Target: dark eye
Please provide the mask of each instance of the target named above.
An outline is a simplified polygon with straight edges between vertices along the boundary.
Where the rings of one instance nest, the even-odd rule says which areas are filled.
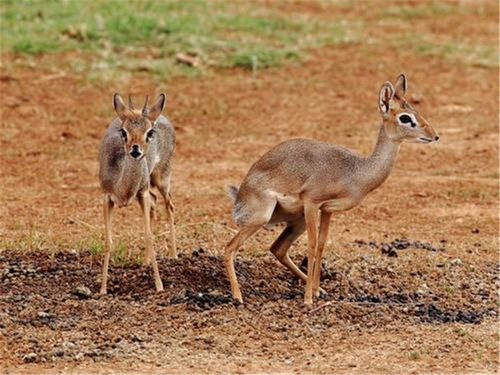
[[[404,114],[400,116],[399,119],[401,122],[407,124],[407,123],[411,123],[412,121],[411,117],[409,116],[410,115]]]
[[[127,138],[127,133],[125,129],[121,128],[120,131],[122,137],[125,141]]]
[[[151,129],[147,132],[146,137],[146,141],[148,141],[148,142],[153,138],[155,131],[154,129]]]
[[[404,124],[410,124],[412,128],[413,127],[416,127],[416,123],[414,122],[413,121],[412,117],[411,117],[407,114],[403,114],[399,116],[399,121]]]

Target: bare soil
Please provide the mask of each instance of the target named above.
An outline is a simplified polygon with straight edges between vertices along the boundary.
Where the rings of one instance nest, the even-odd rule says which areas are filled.
[[[368,334],[388,337],[395,331],[397,337],[418,327],[423,331],[451,332],[454,345],[473,346],[475,330],[489,328],[497,316],[496,294],[498,269],[497,262],[486,263],[482,270],[471,275],[466,267],[455,262],[436,265],[422,273],[416,263],[419,253],[433,251],[420,248],[393,250],[413,263],[414,268],[404,267],[374,248],[352,261],[326,261],[322,273],[323,287],[328,294],[312,309],[302,305],[303,287],[283,268],[276,268],[276,261],[269,256],[254,259],[238,258],[238,274],[246,299],[244,306],[232,299],[227,288],[222,259],[199,249],[176,260],[163,258],[160,262],[166,292],[155,293],[150,269],[137,264],[112,268],[109,296],[97,297],[100,261],[85,252],[59,252],[52,258],[38,252],[24,254],[6,250],[0,257],[2,283],[1,288],[2,328],[10,355],[25,363],[45,366],[65,364],[69,368],[87,363],[114,364],[127,368],[144,370],[144,366],[195,371],[290,371],[325,372],[341,347]],[[414,338],[396,344],[401,348],[396,358],[419,362],[429,343],[412,342]],[[354,358],[337,364],[337,371],[379,371],[384,369],[383,365]],[[451,297],[441,286],[444,278],[459,288]],[[332,347],[331,339],[339,342]]]
[[[30,65],[14,56],[4,56],[0,71],[1,112],[0,159],[0,241],[0,371],[6,373],[211,373],[215,372],[374,373],[498,373],[498,187],[498,71],[436,56],[418,54],[409,49],[390,47],[392,24],[368,23],[366,33],[387,33],[387,47],[360,42],[313,50],[304,63],[255,73],[239,70],[222,70],[197,78],[178,78],[159,83],[144,72],[105,84],[94,83],[64,69],[64,63],[83,54],[75,52],[35,58]],[[280,229],[259,232],[239,253],[236,268],[246,303],[242,306],[232,301],[219,254],[234,231],[224,185],[241,181],[252,162],[273,145],[291,137],[307,137],[342,144],[364,155],[371,151],[378,131],[377,94],[381,83],[403,71],[408,75],[412,101],[442,136],[438,145],[403,145],[396,166],[389,180],[354,210],[334,216],[324,264],[322,285],[328,295],[309,308],[302,305],[303,287],[266,251]],[[165,292],[155,294],[150,270],[134,260],[115,258],[110,269],[110,296],[97,297],[101,257],[93,252],[102,239],[101,195],[97,179],[97,147],[106,126],[113,117],[110,98],[114,90],[139,97],[165,91],[169,94],[167,113],[176,127],[178,141],[174,164],[172,192],[176,206],[179,260],[166,259],[165,242],[168,237],[164,211],[155,225],[156,243]],[[458,23],[449,19],[415,19],[414,30],[445,30],[450,35],[498,42],[498,3],[487,1],[487,15],[462,14]],[[138,254],[144,247],[138,206],[116,211],[114,238]],[[328,18],[323,8],[299,2],[286,8],[286,12],[313,12]],[[362,4],[353,11],[343,10],[346,18],[373,17],[375,10]],[[302,263],[307,241],[303,236],[291,250],[297,263]]]

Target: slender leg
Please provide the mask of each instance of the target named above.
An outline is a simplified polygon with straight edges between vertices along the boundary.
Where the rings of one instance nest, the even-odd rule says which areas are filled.
[[[270,251],[275,255],[279,262],[289,269],[293,274],[299,278],[305,283],[307,279],[306,275],[293,263],[289,257],[288,252],[289,248],[298,237],[304,232],[306,227],[304,219],[299,221],[288,223],[286,227],[280,235],[270,247]]]
[[[148,188],[144,193],[140,193],[138,197],[141,208],[143,212],[144,222],[145,235],[146,239],[146,248],[145,261],[149,260],[152,264],[153,270],[156,289],[157,293],[163,291],[163,285],[160,277],[159,272],[156,256],[153,246],[152,236],[150,224],[150,209],[151,211],[150,200],[151,199]]]
[[[243,300],[237,279],[234,266],[234,256],[239,247],[252,235],[262,226],[260,225],[252,225],[254,226],[243,227],[239,231],[231,240],[227,245],[225,251],[225,265],[227,274],[230,282],[233,298],[239,300],[242,304]]]
[[[105,256],[103,264],[102,273],[101,287],[100,291],[100,295],[105,295],[107,292],[107,284],[109,261],[112,248],[112,230],[111,226],[112,222],[112,215],[114,204],[111,200],[107,194],[105,194],[103,204],[104,219],[105,229]]]
[[[157,221],[156,202],[158,201],[158,198],[154,192],[150,189],[149,192],[149,202],[150,208],[149,213],[150,211],[149,219],[151,230],[151,235],[154,240],[154,234],[156,231],[155,229],[155,225]],[[151,259],[149,259],[147,264],[151,263]],[[131,248],[129,246],[129,252]]]
[[[151,205],[151,213],[150,217],[152,223],[153,222],[157,220],[156,206],[157,198],[156,194],[152,191],[150,189],[151,201],[150,199]]]
[[[323,252],[328,235],[330,220],[332,214],[327,212],[321,211],[320,220],[318,239],[314,271],[313,282],[313,292],[317,298],[320,294],[320,285],[321,265],[321,261]]]
[[[157,187],[165,202],[169,225],[170,241],[170,249],[169,253],[172,258],[177,258],[176,239],[174,220],[174,214],[175,208],[169,191],[170,187],[170,175],[163,179],[158,177],[154,177],[154,183]]]
[[[173,258],[177,258],[176,237],[174,221],[174,217],[175,207],[172,201],[170,193],[169,193],[165,195],[164,196],[169,223],[170,241],[170,256]]]
[[[318,217],[317,219],[318,207],[311,203],[306,201],[304,204],[304,214],[308,237],[308,261],[307,276],[305,292],[304,298],[304,302],[307,306],[312,304],[313,280],[313,275],[316,256],[317,242],[317,225]]]

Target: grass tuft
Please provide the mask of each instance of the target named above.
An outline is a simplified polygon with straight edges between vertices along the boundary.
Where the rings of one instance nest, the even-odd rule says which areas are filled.
[[[96,1],[63,0],[43,1],[22,1],[4,0],[1,6],[1,23],[2,50],[29,55],[78,50],[107,55],[109,60],[115,60],[116,64],[110,64],[109,70],[134,71],[136,67],[126,61],[133,60],[146,71],[165,76],[184,75],[189,70],[200,70],[203,66],[220,67],[240,67],[251,70],[265,69],[301,58],[309,47],[353,41],[358,28],[351,28],[344,22],[321,21],[312,16],[300,15],[292,17],[249,2],[171,1],[155,1],[149,0],[127,1],[116,0]],[[181,53],[191,53],[200,57],[202,67],[190,67],[176,62],[176,54]],[[89,72],[93,70],[93,66],[88,66]]]
[[[265,49],[254,49],[252,50],[247,50],[236,53],[233,57],[230,65],[245,68],[253,71],[281,65],[282,62],[286,60],[299,60],[299,53],[296,51],[280,51]]]

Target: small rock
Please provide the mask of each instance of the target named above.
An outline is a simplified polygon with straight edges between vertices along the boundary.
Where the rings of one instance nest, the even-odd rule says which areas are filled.
[[[420,288],[416,291],[417,295],[421,296],[425,296],[429,294],[430,292],[430,290],[427,284],[425,283],[423,283]]]
[[[76,346],[73,342],[69,341],[64,341],[63,346],[65,348],[70,349],[75,347]]]
[[[470,231],[475,234],[481,233],[479,232],[481,231],[477,228],[475,228]]]
[[[81,298],[90,298],[92,295],[92,293],[88,287],[84,286],[78,286],[73,290],[73,294]]]
[[[34,362],[37,358],[37,354],[33,353],[29,353],[23,357],[23,361],[27,363],[29,363]]]
[[[42,311],[37,313],[38,318],[43,319],[49,319],[51,318],[51,314],[50,314],[46,312]]]
[[[205,251],[203,248],[199,248],[195,250],[192,253],[192,257],[198,257],[206,252]]]
[[[398,257],[398,256],[397,252],[393,249],[387,254],[389,257]]]
[[[455,258],[450,261],[450,265],[457,266],[463,265],[461,264],[463,263],[462,260],[460,258]]]

